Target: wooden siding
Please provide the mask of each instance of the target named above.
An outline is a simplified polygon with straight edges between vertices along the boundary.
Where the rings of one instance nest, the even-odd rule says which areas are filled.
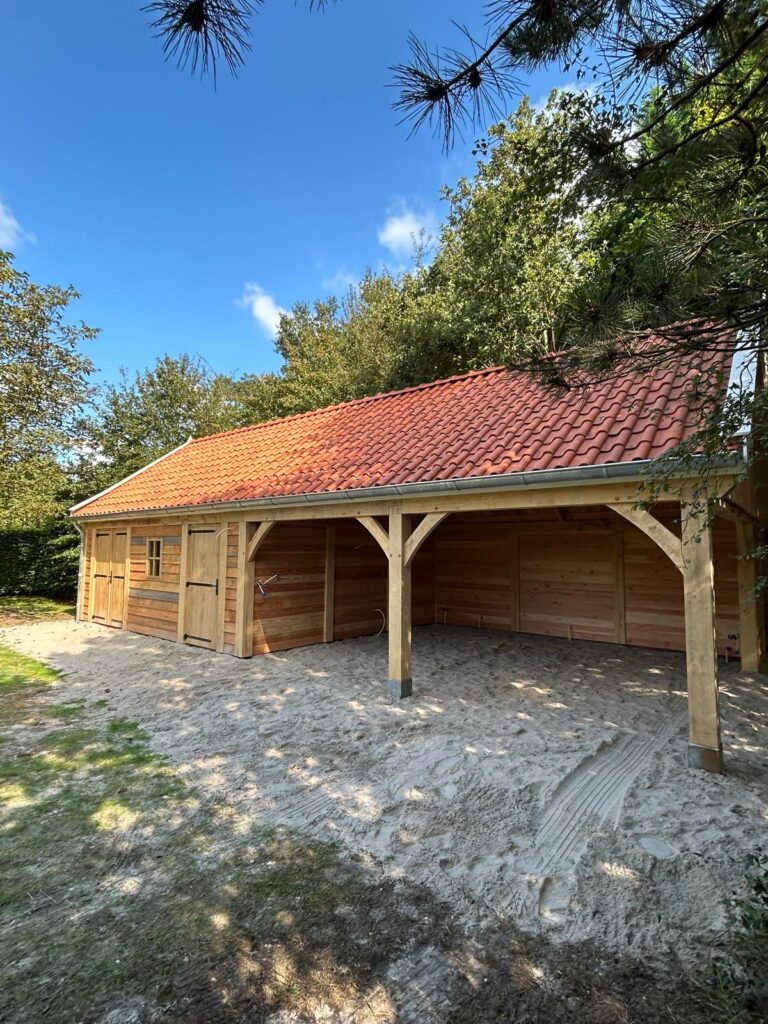
[[[278,524],[266,538],[257,553],[255,563],[255,579],[253,653],[262,653],[322,642],[325,570],[326,530],[323,523]],[[276,579],[264,583],[264,594],[259,586],[259,581],[267,581],[276,574]]]
[[[685,651],[685,639],[682,576],[666,555],[643,533],[608,510],[584,508],[555,513],[529,512],[489,516],[470,522],[447,521],[435,531],[436,559],[436,622],[509,630],[517,612],[521,632]],[[715,519],[714,544],[718,652],[733,657],[738,650],[738,613],[735,528],[731,522]],[[657,517],[679,536],[679,525],[672,510],[663,510]],[[516,591],[515,570],[519,573]]]
[[[150,521],[131,523],[130,552],[130,576],[128,586],[127,628],[131,631],[168,640],[177,640],[178,620],[181,540],[181,520],[172,522],[157,523]],[[161,576],[157,578],[147,577],[147,541],[150,537],[162,539]]]
[[[88,619],[90,606],[92,565],[91,561],[95,528],[89,528],[84,531],[84,537],[83,541],[84,549],[84,555],[82,568],[81,587],[81,596],[79,613],[81,619]]]
[[[368,531],[358,523],[343,521],[336,525],[335,561],[334,640],[379,633],[387,610],[387,589],[388,567],[387,560],[381,548]]]
[[[433,622],[614,642],[684,651],[684,617],[681,573],[645,534],[607,509],[586,507],[555,512],[531,510],[452,516],[437,528],[418,553],[413,564],[413,623],[419,625]],[[256,586],[254,604],[254,654],[323,641],[326,534],[326,522],[279,523],[256,554],[255,575],[258,581],[279,573],[263,597]],[[126,626],[131,631],[172,640],[177,639],[182,519],[172,517],[109,523],[108,529],[131,529]],[[378,633],[387,609],[387,560],[373,537],[354,520],[335,520],[333,635],[334,640]],[[735,524],[715,519],[714,540],[718,652],[735,657],[739,646]],[[226,523],[226,552],[222,552],[224,577],[222,646],[225,653],[234,654],[238,547],[238,523]],[[88,618],[91,587],[94,525],[86,528],[80,614]],[[146,539],[163,537],[163,571],[159,580],[146,577]],[[679,534],[678,512],[671,505],[657,514],[668,528]]]
[[[616,630],[615,544],[616,530],[611,524],[563,523],[519,527],[520,632],[601,641],[617,642],[618,638]]]
[[[649,537],[629,525],[624,531],[624,565],[627,641],[630,645],[685,651],[685,631],[682,575]],[[738,650],[739,621],[736,570],[736,537],[733,523],[717,518],[713,526],[714,550],[716,628],[718,653],[723,656],[734,656]],[[674,516],[658,516],[669,529],[679,536],[681,527]]]
[[[450,519],[435,530],[436,570],[435,621],[442,624],[471,626],[477,628],[511,629],[512,608],[512,531],[516,528],[506,523],[451,523]]]

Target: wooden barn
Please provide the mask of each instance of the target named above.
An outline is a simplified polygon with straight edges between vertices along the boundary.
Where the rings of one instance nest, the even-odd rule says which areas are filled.
[[[78,608],[81,619],[240,657],[388,631],[390,685],[398,696],[410,695],[412,626],[439,623],[683,651],[687,653],[691,765],[719,772],[722,767],[718,697],[718,657],[740,658],[745,670],[757,670],[762,656],[762,616],[754,598],[755,564],[749,557],[763,513],[760,488],[743,476],[742,437],[735,440],[733,454],[704,479],[683,472],[650,512],[637,507],[638,486],[651,464],[697,427],[692,396],[701,364],[688,356],[646,373],[566,395],[543,390],[532,378],[505,368],[488,369],[188,442],[130,477],[70,510],[83,534]],[[715,353],[706,367],[728,376],[731,355]]]

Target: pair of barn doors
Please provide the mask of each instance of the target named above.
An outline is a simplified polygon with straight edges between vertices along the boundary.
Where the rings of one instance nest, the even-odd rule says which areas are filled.
[[[96,530],[94,540],[93,570],[90,617],[95,622],[118,628],[124,625],[126,597],[127,530],[112,530],[102,531]]]

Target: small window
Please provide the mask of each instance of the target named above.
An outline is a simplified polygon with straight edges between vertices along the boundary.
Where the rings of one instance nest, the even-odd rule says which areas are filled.
[[[147,570],[146,575],[150,578],[159,578],[161,574],[162,539],[149,539],[147,542]]]

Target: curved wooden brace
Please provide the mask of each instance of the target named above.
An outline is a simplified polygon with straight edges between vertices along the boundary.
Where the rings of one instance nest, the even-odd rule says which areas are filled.
[[[638,528],[654,541],[669,558],[682,574],[685,570],[682,543],[678,537],[646,511],[635,507],[633,503],[616,503],[607,506],[613,510]]]
[[[386,557],[389,558],[390,550],[388,534],[373,516],[358,516],[356,520],[367,529],[381,547]]]
[[[276,521],[266,521],[261,523],[251,539],[249,540],[247,549],[246,562],[250,562],[254,560],[256,553],[258,549],[269,533],[276,524]]]
[[[426,514],[405,544],[405,552],[404,557],[405,565],[409,565],[423,543],[431,533],[450,513],[444,512],[440,513],[435,512]]]

